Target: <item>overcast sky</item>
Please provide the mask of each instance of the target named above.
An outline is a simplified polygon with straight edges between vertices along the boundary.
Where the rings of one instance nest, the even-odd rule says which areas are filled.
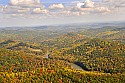
[[[125,1],[123,0],[92,0],[94,1],[89,0],[86,2],[84,3],[80,3],[85,1],[83,0],[42,0],[40,4],[38,0],[34,2],[34,0],[18,0],[20,1],[15,0],[11,0],[11,2],[12,3],[8,4],[10,1],[8,0],[0,0],[0,5],[1,3],[0,10],[0,27],[15,26],[35,26],[48,25],[59,24],[78,23],[83,23],[98,22],[102,22],[121,21],[125,21]],[[46,6],[44,6],[46,2],[46,5],[48,2],[52,2]],[[67,3],[64,3],[65,2]]]

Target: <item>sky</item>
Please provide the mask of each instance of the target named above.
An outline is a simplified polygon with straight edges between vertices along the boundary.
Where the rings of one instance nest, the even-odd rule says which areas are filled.
[[[51,25],[60,24],[79,23],[86,23],[103,22],[122,21],[124,22],[125,20],[125,1],[123,0],[96,0],[90,1],[92,0],[87,0],[85,3],[84,0],[42,0],[40,4],[38,0],[34,2],[33,0],[22,0],[16,1],[18,0],[12,0],[10,4],[9,2],[11,1],[7,0],[0,0],[0,27],[6,27],[21,26],[19,27],[26,26],[34,26]]]
[[[61,2],[67,2],[76,1],[74,0],[41,0],[41,2],[52,2],[52,3],[56,2],[60,3]],[[8,4],[9,0],[0,0],[0,4]],[[93,0],[96,1],[102,1],[100,0]],[[81,1],[82,1],[83,0],[81,0]]]

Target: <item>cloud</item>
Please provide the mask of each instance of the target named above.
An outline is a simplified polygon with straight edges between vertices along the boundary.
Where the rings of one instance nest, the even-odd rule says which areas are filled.
[[[25,5],[36,4],[40,4],[40,0],[10,0],[10,4],[13,5]]]
[[[105,3],[100,2],[98,6],[98,3],[95,2],[94,4],[94,2],[90,0],[85,0],[87,1],[80,3],[82,2],[77,2],[76,5],[77,3],[76,7],[72,8],[71,10],[73,14],[80,15],[91,14],[95,15],[93,14],[107,14],[111,12],[110,7],[109,9],[108,5],[102,5]]]
[[[18,9],[17,12],[20,13],[25,13],[30,11],[30,8],[20,8],[22,9]]]
[[[85,3],[78,2],[77,4],[77,8],[83,8],[81,7],[85,5]]]
[[[49,6],[49,9],[63,9],[64,7],[64,5],[62,4],[53,4]]]
[[[107,13],[111,12],[111,10],[109,8],[105,7],[97,7],[96,9],[95,7],[95,12],[98,13],[106,14]]]
[[[117,7],[125,7],[125,0],[104,0],[105,3],[107,3],[112,6]]]
[[[94,6],[94,2],[90,0],[86,0],[85,3],[84,7],[89,8],[95,7]]]
[[[50,16],[51,17],[66,16],[77,16],[88,15],[93,14],[91,15],[107,14],[116,12],[117,9],[115,7],[113,3],[112,5],[110,4],[115,2],[111,1],[105,2],[107,1],[103,2],[94,2],[91,0],[87,0],[84,2],[74,1],[76,2],[73,2],[69,3],[74,5],[66,6],[68,5],[60,3],[56,4],[53,4],[48,7],[49,8],[44,8],[42,4],[41,2],[40,4],[40,0],[11,0],[11,4],[12,4],[14,5],[9,5],[5,7],[4,5],[4,7],[0,7],[0,12],[4,14],[16,14],[16,16],[19,14],[29,14],[29,16],[32,15]],[[119,1],[115,0],[113,1],[117,1],[117,2]],[[119,0],[121,1],[123,0]]]
[[[82,2],[77,3],[77,7],[80,8],[93,8],[94,6],[94,2],[90,0],[86,0],[85,2],[81,3]]]
[[[38,14],[42,13],[47,14],[50,12],[46,9],[37,8],[33,9],[33,12]]]

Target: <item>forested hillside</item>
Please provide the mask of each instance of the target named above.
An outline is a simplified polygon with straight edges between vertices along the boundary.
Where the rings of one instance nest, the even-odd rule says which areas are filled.
[[[125,81],[125,34],[125,30],[124,26],[114,26],[104,25],[100,24],[92,27],[92,25],[88,27],[87,25],[85,26],[81,25],[77,26],[70,25],[64,26],[44,26],[40,27],[10,28],[0,29],[0,83],[124,83]],[[76,65],[82,69],[77,68],[72,65]]]

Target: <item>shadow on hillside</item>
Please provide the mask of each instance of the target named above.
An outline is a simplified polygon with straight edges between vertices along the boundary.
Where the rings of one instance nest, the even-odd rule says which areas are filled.
[[[73,63],[79,66],[86,71],[91,71],[91,69],[89,69],[81,62],[75,62]]]

